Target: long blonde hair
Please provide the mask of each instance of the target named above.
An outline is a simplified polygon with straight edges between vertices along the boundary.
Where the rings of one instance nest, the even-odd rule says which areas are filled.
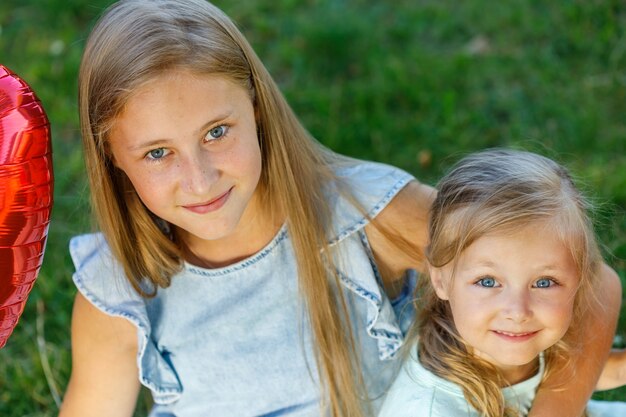
[[[86,165],[91,188],[92,207],[100,228],[134,288],[144,296],[153,296],[158,288],[167,288],[173,275],[181,270],[181,248],[176,236],[165,233],[161,223],[142,203],[126,175],[114,166],[108,150],[107,139],[116,117],[122,113],[126,102],[139,87],[170,71],[185,70],[195,74],[224,76],[248,91],[256,112],[263,167],[258,187],[268,213],[281,213],[286,219],[297,262],[300,292],[308,311],[313,335],[317,366],[322,384],[322,397],[333,416],[362,416],[364,391],[351,329],[343,293],[332,289],[341,287],[333,268],[329,268],[331,257],[327,234],[331,213],[322,191],[330,182],[337,181],[332,166],[346,161],[319,145],[301,125],[271,77],[244,37],[229,18],[215,6],[203,0],[127,0],[112,5],[97,22],[88,40],[81,64],[79,80],[79,106]]]
[[[439,183],[437,196],[431,209],[429,221],[429,244],[426,250],[426,258],[433,267],[441,267],[450,263],[454,266],[461,253],[476,240],[488,233],[513,230],[537,222],[550,225],[552,229],[568,247],[580,275],[579,287],[576,293],[572,323],[564,338],[546,351],[546,375],[568,367],[573,372],[569,359],[572,349],[580,349],[579,330],[576,325],[582,322],[582,316],[592,300],[592,283],[597,275],[602,261],[588,212],[589,205],[577,189],[566,169],[549,159],[529,152],[500,149],[495,149],[473,154],[461,160]],[[428,277],[424,277],[420,285],[419,298],[415,301],[420,315],[411,333],[418,336],[419,358],[423,366],[437,375],[460,385],[468,402],[481,414],[488,417],[519,416],[519,411],[506,407],[500,388],[507,384],[495,366],[472,355],[472,350],[459,335],[455,327],[448,302],[437,297]]]

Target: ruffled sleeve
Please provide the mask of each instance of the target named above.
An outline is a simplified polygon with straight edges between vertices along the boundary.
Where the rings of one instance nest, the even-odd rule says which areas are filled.
[[[356,206],[350,200],[340,193],[337,186],[330,186],[326,194],[333,212],[333,221],[330,241],[331,245],[337,243],[346,237],[363,228],[368,222],[382,211],[402,188],[416,178],[402,170],[385,164],[370,162],[363,162],[341,167],[336,170],[337,177],[345,186],[360,207]]]
[[[384,360],[393,358],[403,342],[405,332],[412,315],[409,302],[412,291],[406,287],[400,297],[392,302],[382,290],[382,280],[374,260],[372,252],[363,229],[368,222],[382,211],[404,186],[414,179],[410,174],[390,166],[377,163],[363,163],[338,170],[337,175],[347,187],[354,199],[360,207],[355,206],[351,200],[332,188],[328,198],[333,208],[333,235],[330,240],[331,246],[338,245],[336,265],[342,285],[349,291],[366,302],[367,306],[366,317],[366,334],[377,341],[379,359]],[[408,278],[407,285],[412,286],[416,280]]]
[[[76,271],[73,276],[73,281],[83,296],[97,308],[106,314],[115,317],[122,317],[128,320],[137,328],[138,342],[137,362],[139,370],[139,381],[152,391],[155,403],[160,404],[166,404],[176,401],[180,396],[182,389],[181,385],[173,369],[164,358],[151,338],[151,327],[148,316],[145,300],[135,291],[127,280],[121,267],[112,255],[104,238],[101,234],[88,234],[72,238],[70,242],[70,252]]]

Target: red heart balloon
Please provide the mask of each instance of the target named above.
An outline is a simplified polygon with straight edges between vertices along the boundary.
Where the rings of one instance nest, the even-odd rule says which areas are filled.
[[[42,263],[52,206],[53,178],[50,129],[49,122],[41,103],[27,83],[0,63],[0,348],[4,347],[22,313],[28,296],[40,269]]]

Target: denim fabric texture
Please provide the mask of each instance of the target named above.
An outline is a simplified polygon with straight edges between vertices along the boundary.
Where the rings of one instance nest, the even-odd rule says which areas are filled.
[[[296,266],[288,230],[284,225],[269,244],[256,254],[242,261],[223,268],[205,269],[188,264],[173,279],[170,287],[158,290],[156,297],[145,300],[133,291],[101,234],[80,235],[70,241],[70,250],[76,269],[73,279],[79,291],[96,307],[108,315],[126,318],[137,328],[139,380],[152,392],[155,404],[150,417],[263,416],[316,417],[320,415],[320,396],[318,376],[311,348],[312,339],[304,306],[299,297]],[[364,162],[338,169],[337,174],[349,188],[363,209],[357,209],[331,186],[327,189],[328,200],[333,208],[333,231],[329,241],[337,249],[336,266],[347,301],[367,387],[377,409],[399,366],[396,355],[413,314],[410,301],[416,275],[410,274],[403,294],[392,302],[384,293],[369,243],[363,229],[413,177],[388,165]]]

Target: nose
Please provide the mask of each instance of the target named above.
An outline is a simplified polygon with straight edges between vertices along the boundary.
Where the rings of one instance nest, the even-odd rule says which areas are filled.
[[[219,171],[216,167],[215,161],[213,161],[209,153],[199,150],[180,160],[179,162],[180,176],[180,184],[182,189],[187,193],[198,195],[205,195],[210,194],[212,186],[215,184],[219,177]]]
[[[516,323],[522,323],[530,319],[533,314],[531,304],[531,300],[529,292],[527,289],[519,289],[509,288],[502,301],[503,302],[502,311],[505,318]]]

